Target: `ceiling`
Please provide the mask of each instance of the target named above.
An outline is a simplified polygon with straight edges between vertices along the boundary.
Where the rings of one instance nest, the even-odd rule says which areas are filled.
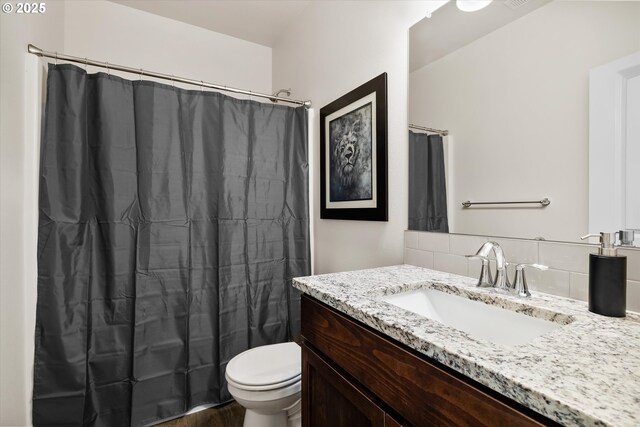
[[[312,0],[184,0],[180,1],[170,0],[110,0],[116,3],[214,31],[269,47],[273,47],[280,33],[310,4]]]
[[[552,0],[507,0],[505,1],[494,1],[487,7],[475,12],[463,12],[457,9],[455,1],[451,1],[433,13],[431,18],[425,18],[410,28],[410,71],[412,72],[425,66],[432,62],[517,19],[550,2]]]
[[[109,0],[113,2],[151,13],[266,46],[273,47],[282,31],[292,23],[314,0],[155,0]],[[425,18],[410,29],[410,71],[414,71],[450,53],[528,13],[552,0],[496,0],[484,9],[472,13],[459,11],[455,5],[455,1],[451,1],[433,13],[432,18]],[[513,9],[505,4],[516,5]]]

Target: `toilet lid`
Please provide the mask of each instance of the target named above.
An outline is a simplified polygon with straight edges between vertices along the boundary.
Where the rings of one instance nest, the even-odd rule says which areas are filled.
[[[300,376],[301,372],[301,351],[299,346],[295,343],[283,343],[281,344],[269,345],[257,347],[246,351],[234,357],[228,364],[226,370],[226,377],[235,383],[242,385],[259,387],[288,382],[288,381]]]

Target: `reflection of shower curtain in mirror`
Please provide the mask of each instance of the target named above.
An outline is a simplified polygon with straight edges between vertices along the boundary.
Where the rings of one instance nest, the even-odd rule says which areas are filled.
[[[444,232],[449,232],[447,212],[446,184],[445,175],[443,142],[441,135],[430,135],[409,131],[409,230]]]

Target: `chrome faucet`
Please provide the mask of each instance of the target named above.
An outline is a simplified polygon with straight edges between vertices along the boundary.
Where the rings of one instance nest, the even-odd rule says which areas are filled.
[[[514,285],[511,284],[508,277],[507,267],[509,264],[506,260],[504,252],[498,243],[493,241],[488,241],[482,245],[475,255],[467,255],[467,259],[480,259],[482,263],[480,277],[476,286],[481,287],[494,287],[500,291],[513,293],[518,296],[523,297],[528,297],[531,295],[528,289],[524,268],[534,268],[547,271],[548,267],[540,264],[517,264],[515,270]],[[492,278],[490,267],[490,261],[488,257],[491,252],[493,252],[496,260],[496,278]]]
[[[511,291],[511,285],[508,279],[507,270],[507,263],[504,252],[498,243],[493,241],[488,241],[482,245],[475,255],[468,255],[467,258],[474,259],[480,259],[482,262],[482,266],[481,275],[477,286],[482,287],[494,287],[502,291]],[[496,276],[492,281],[489,265],[488,255],[493,251],[496,262]]]

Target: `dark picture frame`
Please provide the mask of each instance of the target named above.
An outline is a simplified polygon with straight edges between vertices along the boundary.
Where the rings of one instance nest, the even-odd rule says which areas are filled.
[[[322,219],[332,219],[378,221],[388,221],[387,126],[387,74],[383,73],[320,109],[320,206]]]

